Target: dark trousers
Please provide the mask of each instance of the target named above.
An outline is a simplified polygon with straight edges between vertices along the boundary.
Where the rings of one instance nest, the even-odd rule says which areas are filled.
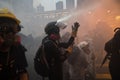
[[[120,63],[110,63],[109,66],[110,76],[111,74],[112,80],[120,80]]]
[[[49,78],[49,80],[63,80],[63,71],[62,67],[58,66],[56,67],[54,67],[50,69]]]

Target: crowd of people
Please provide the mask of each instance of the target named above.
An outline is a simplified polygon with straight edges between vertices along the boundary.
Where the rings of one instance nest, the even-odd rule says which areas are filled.
[[[70,34],[69,32],[67,33],[63,36],[60,35],[60,29],[61,27],[65,28],[67,26],[62,24],[57,24],[60,22],[54,21],[52,22],[51,22],[46,25],[44,31],[45,29],[46,36],[42,39],[42,43],[40,43],[44,45],[44,50],[46,59],[48,63],[49,69],[48,79],[51,80],[95,80],[96,75],[95,66],[95,56],[94,52],[91,48],[91,41],[89,41],[85,40],[78,43],[75,41],[80,24],[77,22],[74,23],[71,27],[72,32]],[[21,31],[21,29],[20,20],[12,13],[7,9],[3,9],[0,9],[0,79],[3,80],[29,80],[29,74],[27,68],[29,66],[26,57],[26,51],[29,51],[25,48],[24,44],[21,43],[21,36],[17,34]],[[105,45],[105,51],[108,53],[110,53],[110,56],[109,61],[110,59],[109,67],[112,80],[118,80],[120,73],[119,75],[120,66],[119,62],[118,62],[120,58],[119,53],[119,47],[120,47],[119,43],[120,29],[118,28],[117,27],[115,34],[108,44],[108,41]]]

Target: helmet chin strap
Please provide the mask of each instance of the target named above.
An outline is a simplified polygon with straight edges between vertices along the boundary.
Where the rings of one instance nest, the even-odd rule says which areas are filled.
[[[59,40],[60,38],[61,37],[57,34],[51,34],[50,37],[50,39],[55,40]]]

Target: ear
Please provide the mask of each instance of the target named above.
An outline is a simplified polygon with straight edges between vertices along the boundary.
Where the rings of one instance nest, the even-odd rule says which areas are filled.
[[[25,28],[21,25],[18,25],[18,32],[22,31],[21,30],[21,28]]]

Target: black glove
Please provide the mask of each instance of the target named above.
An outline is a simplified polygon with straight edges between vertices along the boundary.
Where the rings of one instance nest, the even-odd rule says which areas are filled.
[[[76,23],[75,21],[74,26],[72,26],[72,36],[75,37],[76,37],[78,29],[80,25],[77,21]]]

